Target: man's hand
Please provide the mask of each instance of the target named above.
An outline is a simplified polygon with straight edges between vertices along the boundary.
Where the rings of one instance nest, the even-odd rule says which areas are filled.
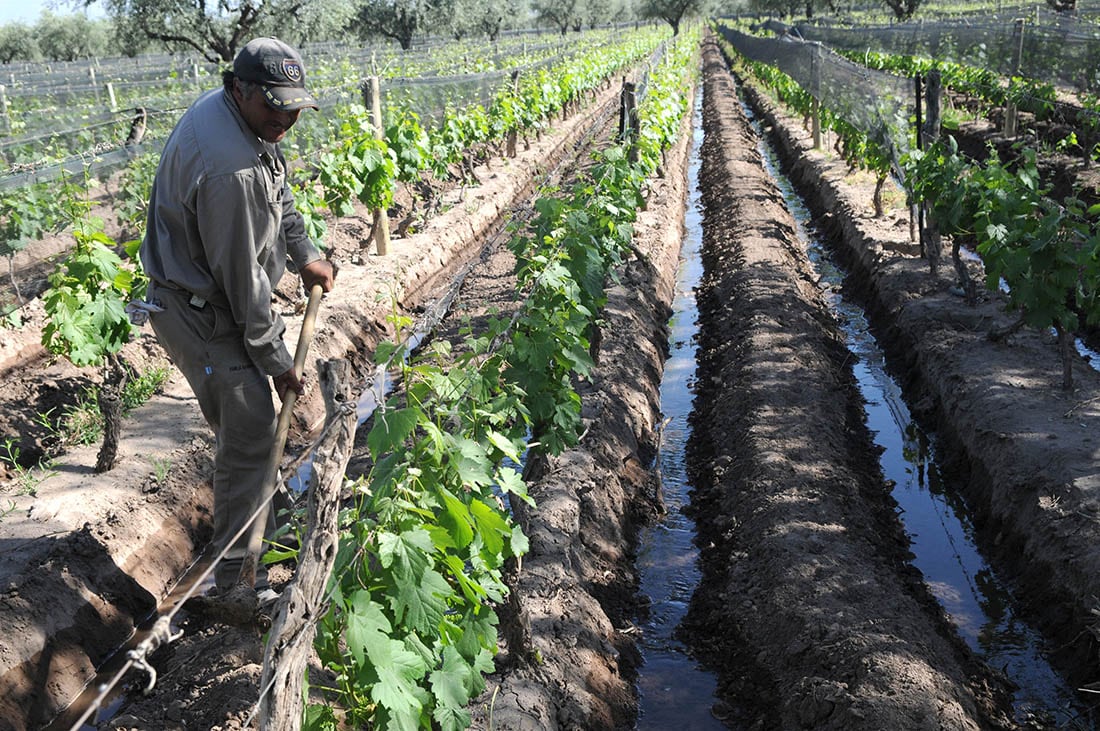
[[[304,388],[304,378],[299,377],[296,373],[294,367],[278,376],[273,376],[274,387],[281,401],[285,401],[288,390],[292,390],[300,395]]]
[[[333,289],[337,268],[333,261],[320,259],[309,263],[301,269],[300,275],[307,292],[311,291],[314,285],[320,285],[323,292],[328,292]]]

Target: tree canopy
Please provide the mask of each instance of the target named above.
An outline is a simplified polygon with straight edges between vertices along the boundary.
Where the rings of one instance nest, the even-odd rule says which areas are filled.
[[[240,48],[252,38],[261,35],[273,35],[296,44],[309,34],[313,35],[340,26],[347,17],[346,4],[337,0],[103,0],[109,15],[113,18],[123,47],[142,44],[150,40],[160,42],[170,50],[194,50],[211,62],[230,62]]]
[[[38,60],[43,56],[32,28],[23,23],[16,22],[0,26],[0,63],[7,64],[17,60],[24,61]]]
[[[672,27],[674,34],[678,34],[680,25],[685,18],[709,13],[712,5],[712,0],[642,0],[640,9],[642,17],[664,20]]]

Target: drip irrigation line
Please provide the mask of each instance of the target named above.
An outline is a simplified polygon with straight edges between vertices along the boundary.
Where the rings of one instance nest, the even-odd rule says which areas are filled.
[[[162,645],[183,637],[183,632],[171,633],[170,629],[171,623],[187,601],[196,595],[198,589],[212,573],[219,562],[224,559],[230,549],[245,533],[252,522],[274,497],[274,493],[260,506],[227,543],[169,611],[157,619],[152,634],[133,650],[129,651],[127,661],[108,682],[100,686],[99,694],[70,728],[70,731],[78,731],[86,720],[94,713],[98,712],[109,695],[129,670],[136,667],[152,672],[151,678],[143,693],[150,692],[156,679],[155,672],[145,659]]]

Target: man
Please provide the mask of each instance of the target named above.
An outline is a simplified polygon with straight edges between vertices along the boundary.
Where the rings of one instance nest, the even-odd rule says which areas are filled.
[[[282,339],[286,327],[271,305],[272,292],[285,272],[288,257],[308,290],[318,283],[326,293],[332,289],[335,272],[307,236],[287,181],[285,160],[278,145],[304,108],[319,108],[305,87],[305,71],[298,52],[275,38],[260,38],[250,41],[236,56],[232,70],[223,73],[223,88],[203,95],[183,114],[165,145],[154,182],[141,258],[150,281],[148,301],[163,309],[151,312],[150,321],[160,343],[188,381],[216,438],[214,478],[214,547],[220,552],[257,508],[277,425],[269,378],[281,400],[290,388],[299,393],[304,384]],[[247,531],[217,566],[215,577],[219,591],[236,584],[247,548]],[[267,582],[261,573],[256,588]]]

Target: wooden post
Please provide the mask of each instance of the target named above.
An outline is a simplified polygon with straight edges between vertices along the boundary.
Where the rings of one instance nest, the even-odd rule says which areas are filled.
[[[620,95],[620,108],[618,137],[619,141],[626,141],[633,138],[636,134],[635,121],[637,117],[636,106],[636,85],[624,79]]]
[[[365,105],[370,111],[371,122],[377,139],[383,139],[384,131],[382,124],[380,83],[378,76],[371,76],[366,79],[363,89]],[[378,255],[384,256],[388,254],[390,236],[388,214],[385,209],[375,209],[373,213],[373,226],[375,243]]]
[[[508,132],[506,147],[506,156],[513,159],[517,153],[517,140],[518,130],[515,127]],[[515,69],[511,73],[512,90],[513,96],[518,94],[519,69]]]
[[[1024,23],[1024,19],[1019,18],[1015,20],[1014,35],[1014,42],[1012,68],[1012,75],[1018,75],[1022,59]],[[1010,101],[1005,106],[1004,133],[1006,138],[1015,138],[1018,132],[1017,105]]]
[[[91,84],[97,105],[100,101],[100,91],[97,84],[96,72],[94,67],[89,67],[90,84]]]
[[[941,119],[941,98],[942,84],[940,72],[936,70],[930,70],[926,79],[925,98],[925,121],[920,133],[922,148],[926,148],[939,138]],[[942,243],[937,224],[929,219],[926,209],[926,204],[921,204],[925,211],[922,217],[924,222],[923,237],[925,244],[925,251],[929,264],[931,273],[935,275],[942,253]]]
[[[197,62],[192,62],[191,76],[195,85],[200,85],[200,70],[199,66]]]
[[[326,436],[313,454],[313,472],[308,495],[308,527],[298,559],[298,567],[293,578],[276,604],[268,641],[265,649],[260,687],[271,689],[259,699],[258,721],[260,729],[267,731],[296,731],[300,728],[303,711],[303,682],[312,647],[317,619],[324,612],[326,586],[334,565],[338,540],[338,519],[341,506],[340,495],[356,429],[356,400],[350,364],[344,360],[318,361],[317,370],[326,408]]]
[[[909,215],[910,243],[919,243],[919,253],[922,259],[925,255],[925,247],[923,237],[923,207],[918,205],[909,197]],[[914,77],[916,128],[916,145],[918,150],[923,150],[923,143],[921,136],[923,121],[923,100],[922,77],[918,72]],[[907,182],[907,187],[911,188],[911,183]]]
[[[3,130],[6,134],[10,134],[12,129],[8,104],[6,94],[6,87],[2,84],[0,84],[0,120],[2,120]]]
[[[818,57],[821,51],[820,45],[816,44],[811,47],[811,92],[812,102],[811,106],[812,126],[813,149],[821,149],[822,143],[820,105],[820,62]]]
[[[106,87],[106,91],[108,95],[109,107],[112,112],[116,112],[118,109],[116,97],[112,82],[107,82]]]
[[[637,106],[636,84],[629,82],[624,79],[620,95],[620,107],[618,141],[629,143],[628,158],[634,163],[637,159],[637,136],[639,124]]]

